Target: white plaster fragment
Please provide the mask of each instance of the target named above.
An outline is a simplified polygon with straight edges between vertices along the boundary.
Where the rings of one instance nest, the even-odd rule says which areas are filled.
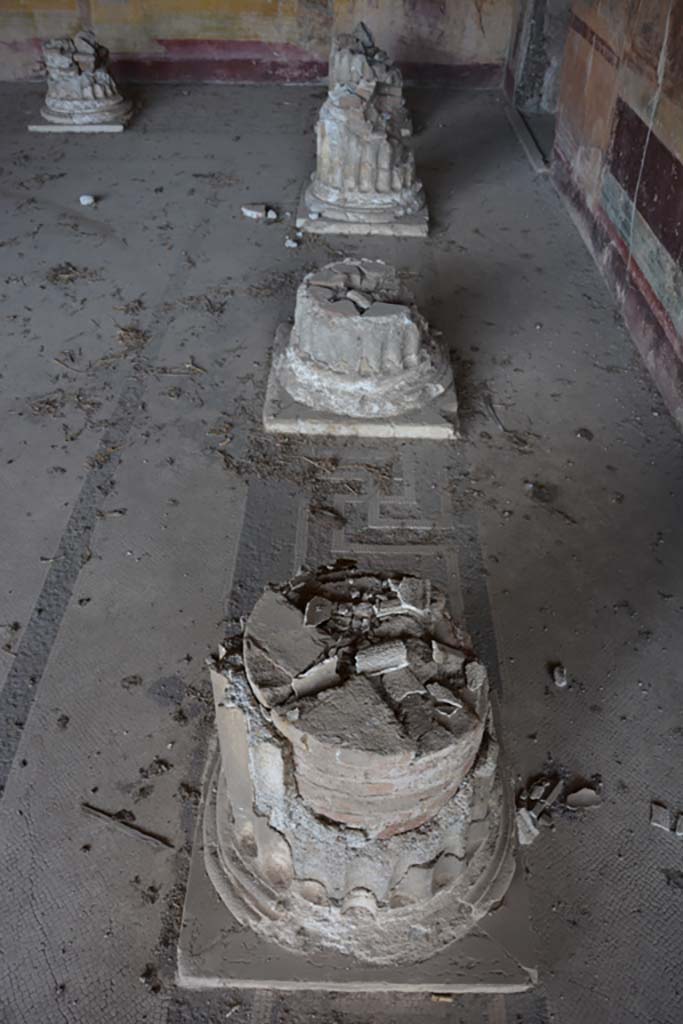
[[[399,704],[411,695],[425,696],[425,688],[408,667],[404,669],[390,672],[382,676],[382,685],[389,699],[392,704]]]
[[[304,615],[304,624],[307,626],[317,626],[329,620],[334,610],[334,606],[331,601],[323,597],[315,596],[307,603]]]
[[[348,299],[344,298],[345,299],[334,300],[329,303],[329,308],[330,312],[336,315],[348,317],[355,317],[359,316],[359,310],[355,304]]]
[[[337,672],[337,657],[331,657],[311,667],[292,680],[292,688],[297,698],[313,695],[337,685],[341,682]]]
[[[465,654],[456,649],[440,643],[436,641],[432,641],[432,657],[435,663],[441,667],[450,674],[456,674],[461,671],[465,658]]]
[[[666,805],[653,801],[650,806],[650,823],[653,827],[661,829],[667,832],[671,830],[671,817],[669,809]]]
[[[401,304],[384,302],[373,302],[366,310],[363,315],[368,318],[375,317],[387,317],[400,316],[409,319],[411,315],[411,311],[409,307]]]
[[[530,812],[525,808],[519,808],[516,814],[517,832],[520,845],[525,846],[532,844],[540,833],[538,828]]]
[[[429,610],[431,597],[431,581],[414,577],[406,577],[400,581],[397,588],[397,592],[399,599],[405,608],[419,612],[425,612]]]
[[[395,641],[388,641],[360,651],[356,654],[355,659],[356,670],[360,674],[374,675],[406,668],[408,664],[408,658],[406,646],[403,641],[397,640]]]
[[[599,793],[594,789],[590,787],[583,787],[567,795],[566,800],[566,806],[572,809],[586,809],[599,806],[602,802]]]
[[[566,669],[563,665],[559,664],[554,666],[552,671],[553,681],[556,687],[562,689],[566,688],[568,685],[568,677]]]
[[[470,691],[474,693],[478,693],[488,684],[488,677],[486,668],[482,663],[474,661],[467,664],[465,668],[465,674],[467,686]]]
[[[246,218],[260,221],[265,220],[268,215],[268,209],[265,204],[246,204],[241,207],[241,214]]]
[[[426,687],[427,691],[437,704],[453,707],[454,711],[463,708],[463,703],[450,689],[437,682],[432,683],[428,683]]]
[[[368,297],[365,293],[355,289],[351,289],[347,293],[346,297],[354,303],[361,311],[366,310],[372,305],[372,299]]]
[[[532,816],[536,819],[543,813],[551,808],[559,798],[564,789],[564,782],[559,779],[546,795],[536,802],[531,809]]]

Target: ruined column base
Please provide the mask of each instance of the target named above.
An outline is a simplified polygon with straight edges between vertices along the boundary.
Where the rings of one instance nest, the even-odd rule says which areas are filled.
[[[292,325],[283,323],[277,328],[262,420],[267,433],[418,439],[445,440],[458,438],[458,404],[453,381],[444,392],[420,408],[387,418],[368,418],[343,416],[330,412],[317,410],[295,401],[278,380],[274,368],[277,358],[287,345]]]
[[[429,227],[429,216],[426,206],[414,214],[407,214],[399,218],[387,221],[356,221],[336,219],[310,210],[304,194],[297,209],[296,228],[309,233],[324,235],[413,237],[428,237]]]
[[[215,796],[219,779],[220,759],[216,750],[210,758],[195,837],[178,948],[177,985],[188,989],[203,990],[227,988],[293,990],[434,992],[439,993],[514,993],[528,990],[537,983],[536,957],[521,866],[517,863],[515,875],[499,906],[483,918],[464,936],[424,961],[407,965],[365,963],[335,951],[317,949],[309,955],[284,948],[239,922],[215,891],[225,884],[212,852],[215,848]],[[212,879],[206,872],[213,862]]]

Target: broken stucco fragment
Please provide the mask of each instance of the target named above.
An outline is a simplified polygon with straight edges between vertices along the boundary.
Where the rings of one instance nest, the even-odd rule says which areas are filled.
[[[44,120],[57,125],[91,125],[124,124],[130,116],[132,105],[129,101],[123,99],[107,67],[108,50],[97,42],[92,31],[86,30],[78,33],[72,38],[58,38],[49,40],[43,44],[43,57],[47,80],[47,93],[41,113]]]
[[[461,638],[463,660],[473,658],[469,638],[449,617],[441,592],[415,578],[364,573],[336,566],[301,574],[287,585],[266,590],[245,623],[242,651],[227,642],[212,673],[221,758],[205,815],[205,863],[218,892],[239,920],[276,942],[305,952],[328,947],[371,963],[398,963],[424,959],[466,932],[505,891],[513,870],[512,808],[500,776],[497,743],[489,727],[488,688],[484,683],[471,707],[456,695],[468,691],[461,660],[453,673],[432,659],[434,634]],[[413,594],[413,613],[382,617],[378,611],[400,591]],[[440,722],[440,713],[455,710],[460,725],[454,730]],[[406,630],[385,638],[388,620]]]

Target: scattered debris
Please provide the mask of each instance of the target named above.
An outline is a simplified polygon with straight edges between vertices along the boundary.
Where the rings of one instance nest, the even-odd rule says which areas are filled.
[[[585,786],[568,794],[566,798],[566,805],[571,809],[584,809],[596,807],[600,805],[602,801],[599,793],[593,787]]]
[[[680,890],[683,890],[683,871],[676,869],[666,868],[662,869],[667,885]]]
[[[120,828],[156,845],[162,846],[174,850],[174,845],[169,839],[134,823],[135,815],[130,811],[123,809],[116,812],[110,812],[85,802],[81,802],[81,808],[84,813],[100,820],[108,821]]]
[[[129,689],[142,685],[143,681],[142,676],[138,674],[131,674],[121,679],[121,684],[124,688]]]
[[[381,644],[377,644],[365,650],[357,651],[355,658],[356,670],[361,674],[376,675],[408,667],[408,659],[406,646],[402,639]]]
[[[334,610],[334,606],[332,602],[325,598],[320,596],[314,596],[308,603],[305,610],[304,621],[304,625],[309,626],[317,626],[329,620]]]
[[[670,831],[671,825],[671,819],[668,807],[660,803],[652,801],[650,808],[650,822],[653,827],[659,828],[665,831]]]
[[[90,194],[83,194],[79,197],[79,201],[82,206],[91,206],[95,205],[96,201],[95,197]]]
[[[133,325],[128,325],[118,328],[118,341],[124,348],[128,352],[141,350],[147,343],[150,337],[148,333]]]
[[[593,440],[594,436],[593,432],[587,428],[583,427],[577,429],[576,434],[577,437],[584,440],[589,441]]]
[[[278,214],[274,209],[264,204],[246,204],[241,207],[241,213],[246,218],[261,221],[274,221],[278,219]]]
[[[650,807],[650,823],[653,827],[661,829],[674,835],[678,838],[683,838],[683,813],[678,813],[674,824],[672,820],[672,816],[668,806],[658,801],[652,801]]]
[[[532,499],[543,504],[552,504],[557,497],[558,489],[556,486],[533,480],[529,480],[524,482],[524,488]]]
[[[562,689],[566,688],[568,685],[568,678],[566,669],[563,664],[559,663],[552,666],[552,675],[553,681],[556,687]]]
[[[47,275],[47,280],[52,284],[59,285],[72,284],[78,280],[97,280],[99,277],[99,273],[85,268],[80,268],[69,262],[65,262],[51,268]]]
[[[148,963],[144,969],[140,976],[140,981],[148,987],[154,994],[158,994],[161,990],[161,982],[158,975],[158,970],[155,965]]]
[[[525,846],[532,844],[540,833],[533,816],[526,808],[519,808],[516,817],[518,838],[520,845]]]
[[[287,237],[285,240],[284,245],[287,248],[293,249],[299,247],[299,242],[291,237]]]
[[[597,781],[594,785],[584,782],[567,792],[566,781],[556,776],[542,776],[528,783],[526,788],[519,794],[517,802],[517,828],[520,845],[530,845],[539,835],[538,821],[560,803],[560,809],[571,811],[580,811],[599,806],[602,800]]]

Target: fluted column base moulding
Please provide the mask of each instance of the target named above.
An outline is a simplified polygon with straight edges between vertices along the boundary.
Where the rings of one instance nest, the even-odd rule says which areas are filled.
[[[443,439],[457,437],[457,403],[451,366],[445,346],[424,320],[395,270],[380,260],[343,260],[306,275],[297,292],[294,325],[280,325],[276,336],[264,410],[264,427],[268,432]]]
[[[453,992],[525,990],[535,981],[523,889],[517,873],[511,782],[500,762],[485,668],[472,651],[470,639],[448,613],[443,595],[426,580],[409,576],[375,575],[332,565],[266,590],[247,619],[243,635],[222,648],[211,669],[219,741],[207,774],[179,945],[178,980],[184,986],[419,990]]]
[[[122,132],[131,114],[133,104],[121,96],[115,82],[107,69],[108,49],[98,44],[92,31],[82,31],[72,38],[51,39],[43,45],[43,58],[47,80],[47,94],[41,113],[45,123],[29,125],[29,132],[78,132],[83,133]]]

